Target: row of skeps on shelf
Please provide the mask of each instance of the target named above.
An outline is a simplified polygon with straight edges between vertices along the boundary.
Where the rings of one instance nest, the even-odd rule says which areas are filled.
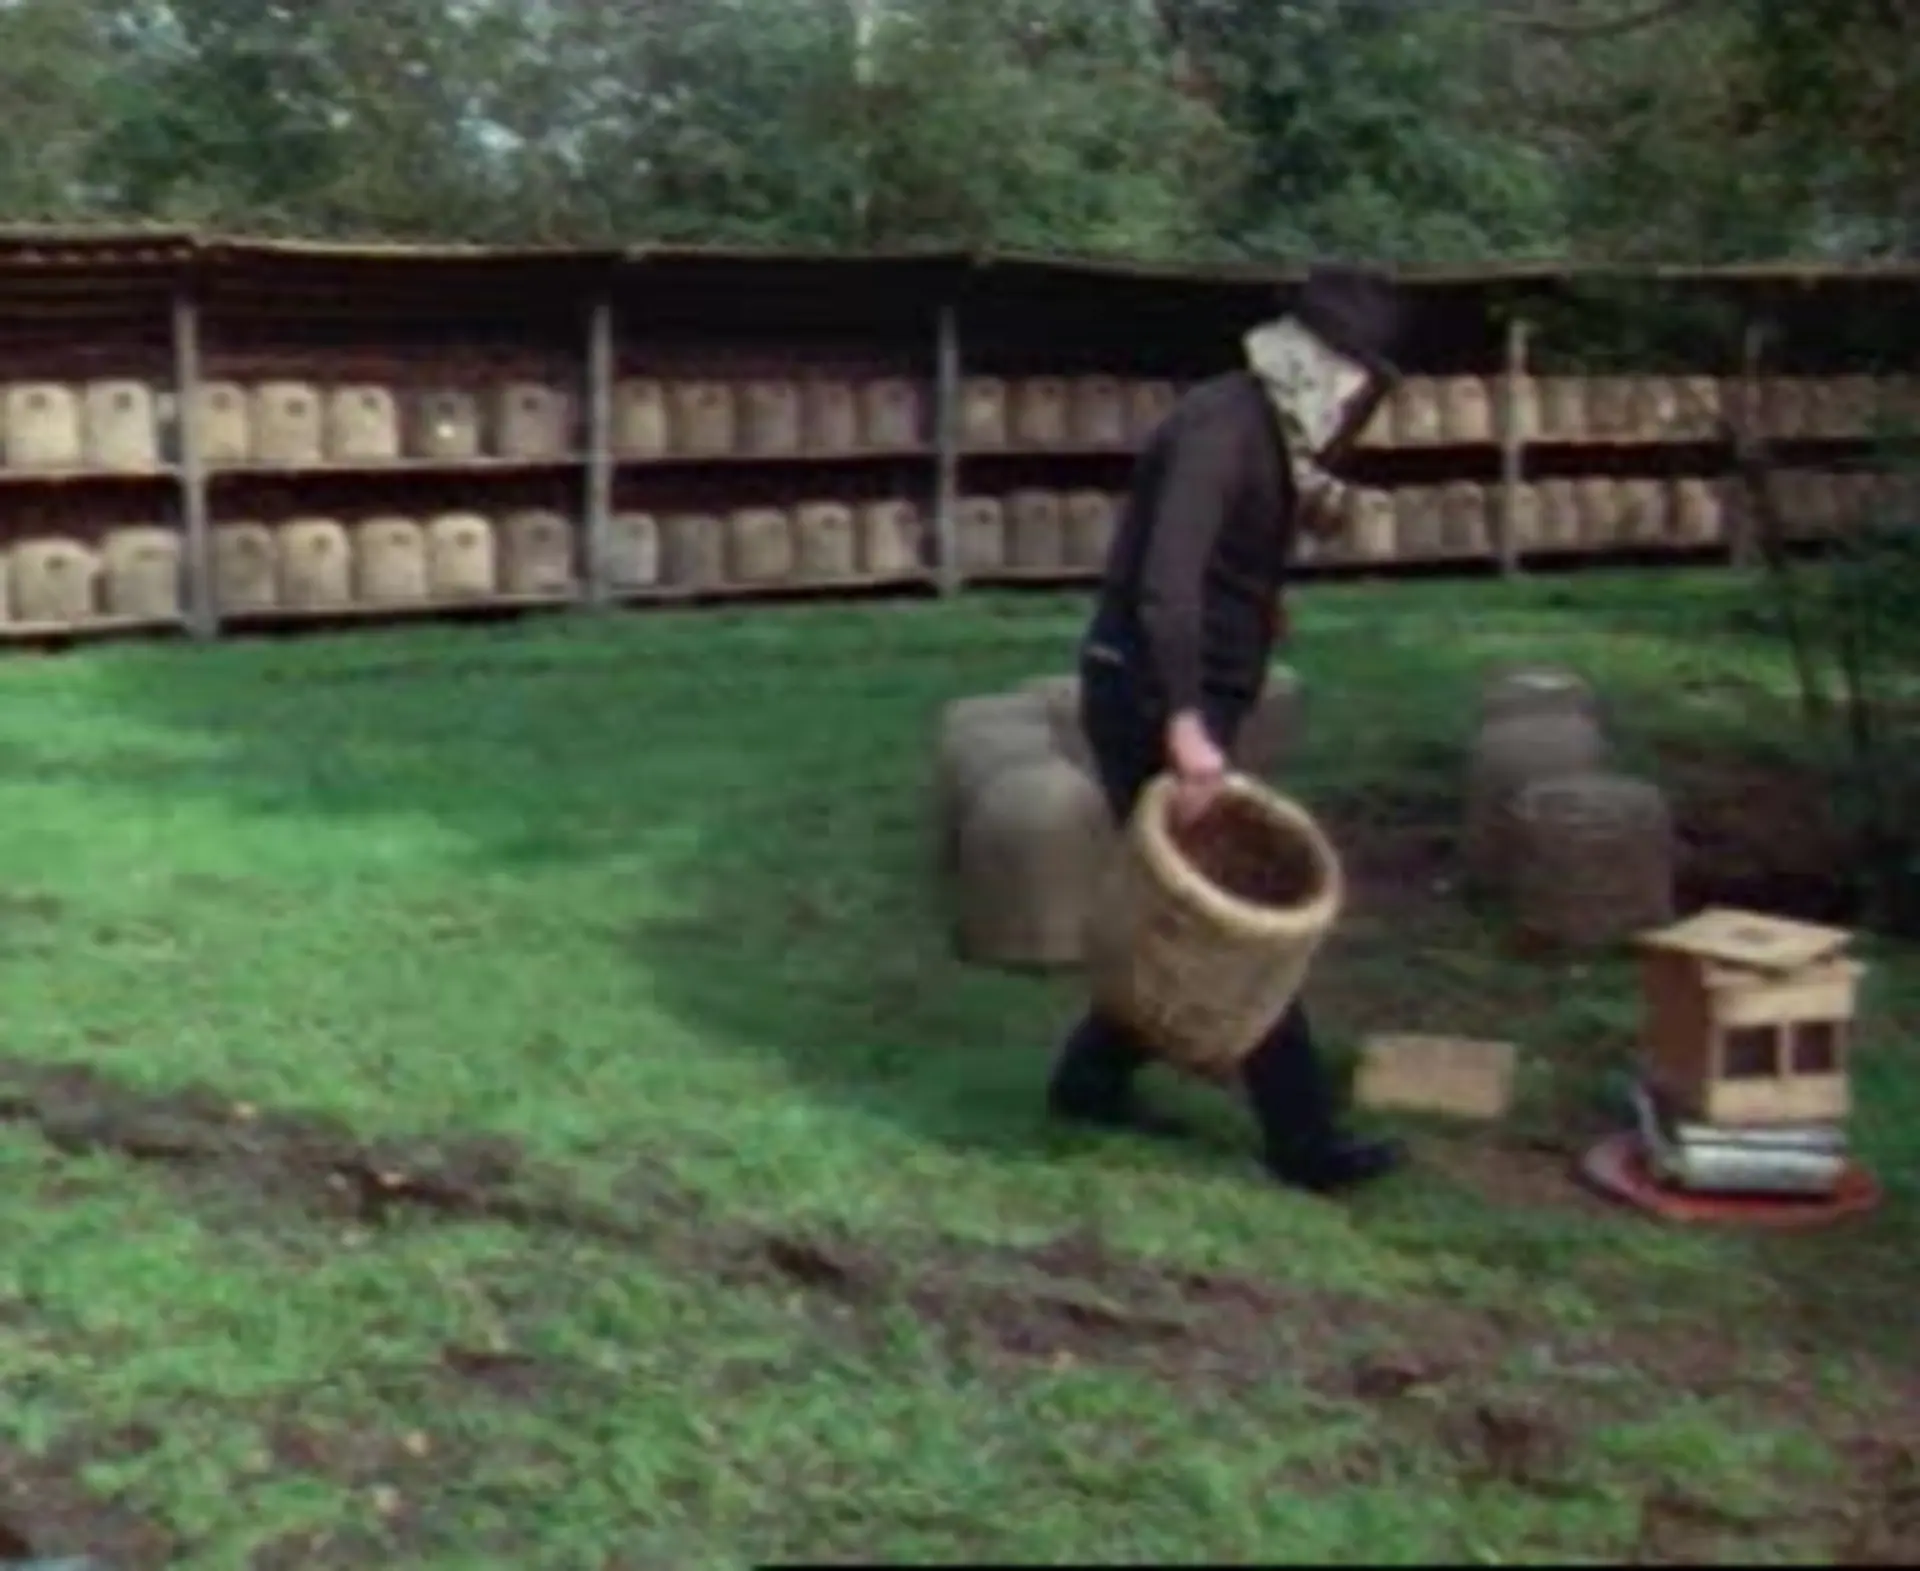
[[[403,389],[365,382],[330,385],[282,379],[247,384],[215,380],[197,387],[190,400],[200,459],[210,467],[296,468],[403,461],[458,462],[485,458],[530,461],[577,459],[586,446],[579,399],[566,389],[531,380],[508,380],[481,391],[449,386]],[[679,454],[769,456],[807,452],[908,451],[922,447],[922,390],[911,380],[885,378],[867,382],[771,383],[622,381],[614,392],[610,441],[615,457],[641,460]],[[151,471],[178,460],[181,440],[179,396],[135,379],[104,379],[75,386],[50,382],[16,383],[0,394],[0,438],[8,468],[30,471]]]
[[[1624,445],[1715,441],[1729,428],[1764,441],[1849,440],[1920,426],[1920,378],[1878,378],[1870,376],[1762,378],[1594,376],[1408,378],[1400,381],[1361,434],[1360,444],[1374,449],[1497,445],[1510,427],[1517,441],[1582,445]]]
[[[1325,536],[1301,535],[1297,554],[1303,562],[1407,562],[1488,557],[1509,528],[1513,550],[1526,555],[1644,549],[1688,551],[1751,537],[1755,524],[1750,491],[1738,478],[1624,479],[1586,477],[1523,483],[1512,489],[1510,508],[1504,488],[1463,483],[1384,490],[1348,489],[1337,531]],[[1790,538],[1816,541],[1873,521],[1920,518],[1912,486],[1899,477],[1868,473],[1785,470],[1773,472],[1768,483]]]
[[[1726,422],[1765,439],[1850,439],[1920,420],[1920,378],[1780,378],[1750,383],[1712,378],[1412,378],[1401,381],[1361,436],[1363,447],[1485,446],[1500,441],[1509,409],[1520,440],[1587,443],[1711,440]],[[451,386],[401,389],[364,381],[330,385],[279,378],[255,383],[207,381],[190,398],[200,457],[210,466],[312,467],[401,461],[565,460],[585,448],[580,399],[569,390],[534,380],[508,380],[479,391]],[[766,457],[924,451],[930,442],[926,389],[912,378],[676,380],[624,378],[613,389],[608,442],[614,457],[632,462],[673,457]],[[79,384],[19,382],[0,393],[0,445],[7,467],[18,470],[140,472],[177,460],[180,443],[179,399],[140,380],[110,377]],[[1174,380],[1096,376],[966,377],[960,386],[959,443],[965,451],[1131,449],[1144,441],[1181,393]]]
[[[315,516],[281,523],[226,522],[210,529],[214,601],[228,613],[394,606],[492,598],[563,598],[574,593],[584,571],[581,531],[560,511],[523,508],[494,519],[474,511],[450,511],[421,520],[382,515],[351,523]],[[903,581],[926,571],[925,519],[915,502],[888,499],[861,503],[810,500],[793,507],[743,507],[724,513],[617,512],[608,522],[604,578],[614,592],[707,591]],[[179,532],[160,525],[108,531],[97,547],[65,536],[25,539],[0,559],[4,614],[11,623],[71,625],[100,618],[170,621],[182,616],[186,560]],[[1737,481],[1579,479],[1522,485],[1513,492],[1514,546],[1522,552],[1713,546],[1747,528],[1747,492]],[[964,496],[957,507],[955,546],[961,575],[1097,573],[1104,564],[1123,497],[1108,492],[1021,490],[1002,496]],[[1503,492],[1462,483],[1384,491],[1349,488],[1338,534],[1300,539],[1303,561],[1394,563],[1488,556],[1502,528]],[[1790,532],[1806,539],[1839,533],[1874,511],[1920,502],[1912,483],[1873,474],[1782,471],[1770,480]]]
[[[251,386],[219,381],[202,384],[191,398],[200,458],[211,467],[259,464],[275,467],[395,461],[408,456],[480,457],[486,442],[500,455],[529,459],[562,458],[573,452],[571,403],[561,391],[533,383],[505,383],[486,398],[460,390],[432,390],[405,398],[385,387],[357,383],[325,389],[305,382],[277,380]],[[150,473],[180,459],[180,398],[136,379],[101,379],[78,385],[49,382],[14,383],[0,393],[0,446],[9,470]]]
[[[450,386],[402,389],[364,382],[329,385],[282,379],[254,383],[207,381],[190,398],[200,459],[211,467],[297,468],[410,460],[453,463],[481,458],[540,461],[577,458],[587,445],[579,398],[564,388],[527,380],[503,382],[481,392]],[[630,461],[684,457],[768,457],[926,452],[929,445],[926,390],[911,378],[868,379],[622,380],[613,389],[608,443],[614,458]],[[136,379],[103,379],[75,386],[51,382],[16,382],[0,393],[0,444],[7,466],[16,470],[145,472],[179,459],[179,398]],[[1091,378],[974,379],[967,398],[969,440],[979,448],[1128,446],[1157,422],[1176,396],[1173,383]]]
[[[1673,480],[1585,477],[1521,484],[1512,492],[1514,547],[1521,552],[1578,552],[1661,547],[1683,550],[1717,545],[1750,529],[1749,493],[1739,480],[1691,478]],[[1330,534],[1299,536],[1297,550],[1302,562],[1414,562],[1487,557],[1502,536],[1505,490],[1462,482],[1438,486],[1344,490],[1337,526]],[[1123,496],[1103,492],[1020,490],[1003,497],[966,496],[957,505],[955,548],[963,576],[1096,572],[1102,567]],[[1791,535],[1811,539],[1833,535],[1875,515],[1920,521],[1920,487],[1897,475],[1783,469],[1768,480]]]
[[[584,569],[580,531],[560,512],[528,508],[493,519],[475,512],[447,512],[424,520],[381,515],[350,524],[323,518],[217,524],[210,530],[213,600],[227,614],[343,610],[511,599],[560,599],[574,594]],[[791,509],[747,508],[725,515],[674,515],[622,512],[609,519],[605,567],[608,586],[618,592],[723,590],[732,586],[797,587],[905,579],[922,572],[922,518],[914,503],[891,499],[859,505],[814,501]],[[0,559],[7,621],[39,627],[81,626],[102,618],[160,623],[180,620],[186,601],[186,556],[180,532],[163,526],[137,526],[108,532],[97,547],[68,537],[22,540]]]

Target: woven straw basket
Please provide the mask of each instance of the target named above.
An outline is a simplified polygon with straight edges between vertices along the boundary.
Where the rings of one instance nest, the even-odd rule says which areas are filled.
[[[1069,493],[1063,500],[1063,541],[1064,563],[1068,568],[1098,573],[1103,567],[1110,549],[1118,512],[1114,497],[1101,491],[1085,490]]]
[[[861,504],[857,516],[858,555],[860,571],[870,577],[905,577],[920,568],[921,525],[917,509],[912,502],[899,499],[887,499]]]
[[[1577,714],[1601,723],[1602,717],[1598,696],[1590,684],[1576,672],[1557,666],[1538,664],[1517,664],[1499,670],[1488,679],[1480,693],[1479,720],[1482,727],[1514,719],[1545,715]]]
[[[652,588],[659,583],[661,574],[661,542],[659,521],[655,515],[638,511],[617,513],[609,520],[604,567],[609,584],[617,590]]]
[[[1008,522],[1004,503],[998,497],[976,497],[961,498],[957,508],[955,549],[961,574],[965,575],[1000,572],[1008,565]]]
[[[922,425],[920,391],[912,381],[899,378],[884,378],[862,385],[858,391],[862,445],[873,450],[910,450],[919,445]]]
[[[1029,571],[1058,571],[1066,560],[1065,520],[1061,498],[1058,493],[1044,490],[1029,489],[1013,492],[1005,502],[1005,547],[1006,567]]]
[[[793,530],[796,580],[807,583],[823,583],[854,578],[859,574],[857,518],[852,508],[841,502],[818,500],[800,503],[793,512]]]
[[[1178,388],[1174,383],[1164,380],[1133,381],[1128,390],[1128,433],[1130,442],[1136,445],[1143,444],[1155,431],[1178,400]]]
[[[1510,809],[1519,793],[1534,782],[1604,769],[1610,753],[1609,741],[1595,714],[1577,707],[1510,714],[1484,724],[1477,735],[1468,761],[1463,831],[1464,862],[1470,882],[1488,891],[1505,889],[1511,865],[1513,827]]]
[[[1161,775],[1143,793],[1089,916],[1085,957],[1095,1006],[1168,1063],[1208,1080],[1230,1077],[1300,991],[1313,959],[1344,905],[1345,880],[1336,849],[1306,810],[1242,774],[1229,775],[1220,801],[1188,831],[1175,832],[1167,815],[1175,786]]]
[[[1044,759],[1055,747],[1055,734],[1048,715],[1047,699],[1039,692],[1028,690],[979,696],[953,701],[942,714],[936,743],[932,786],[937,862],[943,871],[951,872],[957,863],[959,823],[971,801],[994,774],[1014,763]]]
[[[961,440],[963,447],[970,450],[1005,448],[1010,435],[1009,410],[1009,390],[1005,380],[989,377],[970,377],[963,380],[960,403]]]
[[[982,782],[960,819],[957,840],[957,946],[962,956],[977,963],[1024,967],[1070,966],[1081,961],[1089,909],[1110,856],[1115,833],[1102,792],[1085,773],[1058,755],[1043,754],[1024,761],[1014,760]]]
[[[1516,913],[1521,932],[1532,940],[1575,948],[1599,948],[1672,920],[1674,900],[1674,843],[1671,817],[1664,795],[1652,783],[1616,774],[1597,772],[1539,780],[1524,788],[1514,800],[1512,856]]]

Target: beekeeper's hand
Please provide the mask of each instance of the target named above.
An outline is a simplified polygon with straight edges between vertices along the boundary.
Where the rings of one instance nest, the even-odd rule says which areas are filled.
[[[1173,716],[1167,727],[1166,740],[1168,768],[1177,782],[1173,806],[1176,817],[1183,822],[1190,822],[1206,811],[1218,794],[1227,770],[1227,759],[1209,733],[1201,715],[1193,711],[1184,711]]]

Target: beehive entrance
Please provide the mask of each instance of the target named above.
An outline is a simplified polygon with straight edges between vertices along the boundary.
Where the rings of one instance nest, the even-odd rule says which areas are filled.
[[[1836,1022],[1810,1021],[1793,1025],[1791,1033],[1791,1072],[1796,1075],[1829,1075],[1839,1073],[1840,1065],[1842,1028]]]
[[[1779,1077],[1781,1070],[1781,1032],[1774,1025],[1731,1029],[1725,1033],[1723,1045],[1721,1074],[1723,1078],[1737,1080],[1770,1079]]]
[[[1310,904],[1325,893],[1326,871],[1314,848],[1296,832],[1261,811],[1258,804],[1232,797],[1217,801],[1193,822],[1169,826],[1169,838],[1194,871],[1220,891],[1246,904],[1275,909],[1289,909]]]
[[[1734,1028],[1725,1032],[1722,1053],[1722,1077],[1731,1080],[1751,1080],[1806,1076],[1832,1076],[1841,1072],[1843,1026],[1834,1021],[1810,1020],[1783,1024]]]

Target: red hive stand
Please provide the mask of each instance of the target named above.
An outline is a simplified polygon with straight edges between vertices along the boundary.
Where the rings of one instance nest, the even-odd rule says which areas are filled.
[[[1849,1162],[1834,1193],[1819,1197],[1690,1193],[1667,1186],[1648,1165],[1639,1133],[1627,1129],[1608,1137],[1589,1150],[1579,1165],[1582,1178],[1599,1193],[1671,1222],[1790,1229],[1822,1226],[1872,1211],[1881,1201],[1882,1189],[1872,1174],[1856,1162]]]

